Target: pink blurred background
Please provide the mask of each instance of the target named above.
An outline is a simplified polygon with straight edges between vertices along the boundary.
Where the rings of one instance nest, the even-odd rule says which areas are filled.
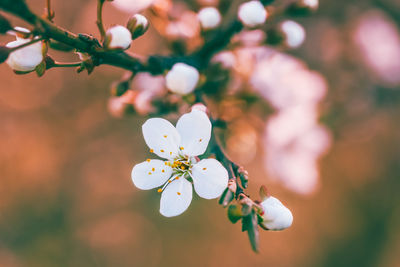
[[[147,117],[138,115],[115,119],[107,110],[111,83],[122,75],[122,70],[102,65],[89,76],[85,73],[78,74],[72,69],[51,69],[40,79],[34,74],[16,75],[4,64],[0,65],[0,242],[0,266],[389,266],[400,266],[400,232],[397,227],[400,223],[400,161],[400,4],[394,0],[342,1],[322,0],[317,14],[296,20],[306,28],[307,37],[303,46],[296,50],[282,53],[276,66],[270,61],[261,67],[253,53],[254,66],[235,66],[232,71],[238,78],[231,86],[255,91],[268,101],[273,110],[273,115],[259,107],[240,109],[242,102],[224,101],[217,109],[232,122],[227,140],[229,154],[250,172],[249,193],[256,198],[259,186],[264,184],[292,210],[295,219],[292,227],[282,232],[260,232],[260,254],[252,252],[245,233],[241,233],[240,224],[231,225],[226,216],[226,211],[213,200],[196,199],[183,215],[173,218],[164,218],[159,213],[159,196],[156,191],[140,191],[132,185],[130,174],[133,165],[150,156],[139,128]],[[77,33],[97,33],[95,22],[96,1],[53,1],[57,24]],[[163,38],[151,25],[149,32],[133,43],[129,51],[143,55],[168,53]],[[104,15],[106,26],[125,23],[130,15],[107,3]],[[287,88],[291,98],[290,89],[300,86],[322,92],[320,96],[299,95],[295,102],[281,95],[274,88]],[[269,80],[256,80],[249,77],[260,70],[263,75],[266,67],[278,72]],[[315,131],[300,140],[302,122],[307,118]],[[51,55],[59,60],[75,61],[77,57],[72,54],[51,51]],[[44,1],[30,0],[29,4],[37,14],[43,11]],[[237,51],[236,57],[249,56],[249,52]],[[11,36],[1,36],[1,43],[11,41]],[[14,24],[29,26],[14,18]],[[296,146],[288,147],[286,142],[296,142]],[[312,111],[304,110],[312,101]],[[200,45],[194,36],[192,46]],[[183,1],[184,5],[193,1]],[[281,166],[275,162],[288,164]]]

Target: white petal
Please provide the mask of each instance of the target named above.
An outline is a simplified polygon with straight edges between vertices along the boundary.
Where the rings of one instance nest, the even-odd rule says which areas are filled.
[[[154,152],[154,153],[163,158],[171,159],[178,155],[179,150],[178,146],[180,142],[180,138],[178,133],[174,126],[168,121],[164,119],[158,118],[153,118],[148,120],[143,124],[142,129],[143,135],[146,143]]]
[[[160,212],[163,216],[170,217],[176,216],[182,214],[189,206],[191,202],[192,198],[192,186],[190,182],[183,178],[179,178],[179,179],[172,182],[166,187],[161,196],[160,207]]]
[[[228,184],[228,173],[221,163],[215,159],[203,159],[192,167],[192,174],[194,185],[195,190],[198,195],[203,198],[210,199],[216,198],[220,196]]]
[[[264,200],[261,204],[263,208],[264,212],[263,218],[264,220],[262,223],[267,229],[272,230],[282,230],[287,228],[291,226],[293,220],[293,216],[290,210],[282,204],[279,200],[271,196]]]
[[[165,165],[164,161],[160,160],[153,159],[153,160],[143,162],[138,164],[133,167],[131,175],[134,185],[140,189],[145,190],[152,189],[160,186],[168,180],[171,176],[172,172],[172,167]]]
[[[185,155],[191,156],[195,156],[203,154],[206,150],[211,136],[211,130],[212,126],[210,121],[208,117],[204,112],[197,110],[192,110],[192,111],[181,116],[177,123],[176,128],[179,133],[181,138],[180,147]]]

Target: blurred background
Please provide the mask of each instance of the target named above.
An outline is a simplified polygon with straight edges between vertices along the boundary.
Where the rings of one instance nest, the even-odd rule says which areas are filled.
[[[34,74],[16,75],[4,63],[0,67],[0,266],[289,266],[400,266],[400,115],[400,2],[396,0],[333,1],[322,0],[318,11],[312,16],[294,19],[306,29],[306,41],[297,49],[247,47],[216,58],[229,69],[229,98],[214,102],[213,112],[231,123],[225,136],[229,154],[250,172],[249,194],[256,199],[259,186],[263,184],[293,212],[294,222],[291,228],[281,232],[260,231],[260,254],[252,252],[245,233],[241,233],[240,224],[233,225],[228,221],[225,210],[214,200],[204,200],[196,196],[188,210],[183,215],[173,218],[164,218],[159,213],[159,195],[156,190],[140,191],[131,182],[130,173],[133,166],[151,156],[144,142],[140,128],[148,116],[134,115],[122,117],[110,102],[110,84],[122,76],[123,71],[109,66],[101,66],[89,76],[85,73],[78,74],[72,69],[51,69],[40,79]],[[170,49],[165,43],[165,36],[185,35],[188,48],[201,46],[192,13],[178,13],[190,26],[186,27],[174,25],[172,33],[162,29],[153,12],[146,10],[151,25],[148,33],[133,43],[130,51],[142,55],[169,53]],[[53,1],[57,24],[74,32],[98,33],[95,25],[96,1]],[[104,14],[105,26],[125,23],[134,10],[107,3]],[[215,1],[182,1],[174,5],[174,10],[185,10],[215,3]],[[51,51],[51,55],[58,60],[76,61],[77,55]],[[43,11],[44,1],[28,0],[32,9],[39,14]],[[262,101],[256,100],[251,106],[241,98],[257,95]],[[152,82],[145,79],[133,83],[144,89]],[[158,1],[159,8],[172,7],[168,1]],[[12,41],[12,36],[0,36],[2,43]],[[29,26],[12,17],[14,25]],[[136,107],[142,115],[147,113],[146,107]],[[295,94],[296,88],[304,89],[303,93]],[[177,115],[169,115],[167,119],[176,120]]]

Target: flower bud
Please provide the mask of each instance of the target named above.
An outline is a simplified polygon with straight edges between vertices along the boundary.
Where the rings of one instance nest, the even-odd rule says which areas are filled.
[[[183,63],[176,63],[172,68],[166,75],[166,85],[168,89],[172,92],[183,95],[187,94],[193,91],[198,83],[199,77],[199,73],[197,69],[193,67]]]
[[[280,25],[280,29],[284,36],[285,43],[288,47],[292,48],[296,48],[298,47],[304,42],[305,38],[305,31],[303,26],[294,21],[289,20],[282,22]]]
[[[263,212],[262,216],[263,220],[261,223],[262,226],[269,230],[282,230],[287,228],[291,226],[293,220],[293,216],[290,210],[286,207],[277,199],[274,197],[270,196],[262,201],[261,204]]]
[[[146,17],[140,14],[135,14],[135,15],[131,17],[128,21],[127,25],[127,29],[131,32],[132,38],[133,39],[135,39],[142,35],[146,32],[149,27],[149,23]]]
[[[203,29],[212,29],[216,27],[220,24],[221,20],[221,16],[219,10],[214,7],[205,7],[199,11],[197,15],[201,25]]]
[[[120,25],[119,25],[112,27],[107,30],[105,39],[104,44],[104,46],[110,49],[121,49],[125,50],[126,49],[130,46],[132,38],[131,32],[126,28]]]
[[[30,45],[16,50],[10,54],[6,62],[13,70],[18,71],[26,72],[35,70],[36,66],[40,64],[43,59],[42,46],[42,42],[37,42]],[[17,38],[17,41],[9,42],[5,47],[12,48],[17,47],[31,41],[30,39]]]
[[[238,14],[239,20],[246,26],[251,27],[255,27],[255,26],[263,24],[266,20],[267,16],[267,12],[264,7],[260,1],[252,1],[241,4],[239,7],[238,12]]]
[[[12,28],[11,24],[9,22],[6,18],[1,15],[0,16],[0,34],[4,34],[8,32],[7,31],[11,30]]]

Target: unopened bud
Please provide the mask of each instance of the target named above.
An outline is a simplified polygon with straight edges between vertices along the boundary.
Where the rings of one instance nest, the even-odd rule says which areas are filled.
[[[261,204],[263,210],[262,219],[261,225],[265,228],[269,230],[282,230],[290,227],[293,221],[293,216],[290,210],[281,203],[277,198],[271,196],[263,200]]]
[[[266,20],[267,16],[267,12],[264,7],[262,3],[259,1],[254,0],[242,4],[239,6],[238,13],[238,17],[241,22],[246,26],[250,27],[254,27],[263,24]]]
[[[166,85],[169,90],[174,93],[185,95],[192,92],[195,88],[198,82],[199,78],[199,73],[197,69],[191,66],[184,63],[177,63],[173,65],[171,70],[167,73],[166,78]]]
[[[280,25],[280,31],[283,33],[284,37],[285,45],[290,48],[296,48],[298,47],[304,42],[305,38],[305,31],[303,27],[298,23],[294,21],[288,20],[283,22]]]
[[[130,47],[131,42],[132,38],[131,32],[126,28],[120,25],[119,25],[112,27],[107,30],[105,39],[104,44],[104,46],[110,49],[120,49],[124,50]]]
[[[137,38],[144,34],[148,29],[149,27],[149,23],[146,17],[140,14],[135,14],[129,19],[127,24],[127,28],[130,32],[132,36],[132,40]]]
[[[0,34],[4,34],[8,31],[12,29],[12,27],[8,20],[0,14]]]
[[[221,16],[220,13],[217,8],[213,7],[205,7],[199,11],[197,15],[201,25],[203,29],[212,29],[216,27],[220,24],[221,20]]]

